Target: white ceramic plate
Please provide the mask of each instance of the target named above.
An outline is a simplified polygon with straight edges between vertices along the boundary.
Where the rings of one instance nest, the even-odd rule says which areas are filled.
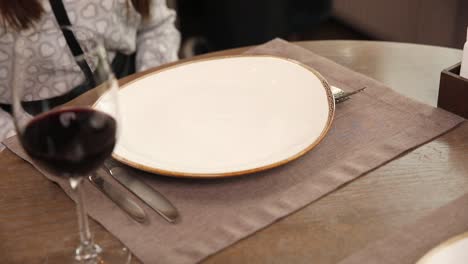
[[[416,264],[464,264],[468,263],[468,233],[465,233],[458,236],[454,237],[443,243],[438,246],[430,251],[422,258]]]
[[[150,172],[164,175],[184,177],[222,177],[239,175],[260,171],[281,165],[297,158],[309,151],[323,139],[331,125],[334,114],[334,100],[328,84],[319,74],[312,69],[297,62],[279,57],[263,56],[235,56],[202,60],[178,65],[149,74],[128,84],[119,92],[121,103],[122,129],[121,136],[113,154],[114,158],[133,167]]]

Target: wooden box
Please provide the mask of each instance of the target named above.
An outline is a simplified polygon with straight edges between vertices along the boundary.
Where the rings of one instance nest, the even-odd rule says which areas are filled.
[[[450,112],[454,113],[468,119],[468,79],[464,78],[459,75],[461,66],[461,63],[458,63],[442,71],[440,79],[438,99],[438,107],[442,108]]]

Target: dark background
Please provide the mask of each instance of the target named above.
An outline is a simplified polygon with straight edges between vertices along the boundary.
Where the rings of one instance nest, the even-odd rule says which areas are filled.
[[[295,40],[323,38],[324,32],[335,33],[339,30],[350,33],[351,29],[342,30],[344,26],[330,18],[332,6],[332,0],[195,0],[177,0],[178,24],[183,37],[182,56],[186,57],[207,52],[258,44],[268,41],[276,37],[280,37],[289,40]],[[342,38],[342,33],[337,34],[336,38]],[[332,35],[325,38],[333,38]],[[366,38],[357,36],[356,38]]]
[[[466,29],[468,25],[468,0],[435,1],[405,0],[248,0],[167,0],[170,6],[176,9],[178,13],[178,26],[182,34],[183,39],[180,57],[188,57],[206,52],[264,43],[276,37],[280,37],[289,41],[312,40],[348,39],[357,40],[378,40],[413,43],[458,48],[462,48],[466,40]]]

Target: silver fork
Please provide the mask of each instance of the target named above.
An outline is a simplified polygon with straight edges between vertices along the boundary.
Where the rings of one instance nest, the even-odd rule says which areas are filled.
[[[350,92],[345,92],[341,89],[335,86],[331,86],[331,90],[333,95],[335,99],[335,103],[337,104],[345,101],[349,99],[350,99],[351,95],[357,94],[367,88],[365,87],[363,87],[357,90]]]

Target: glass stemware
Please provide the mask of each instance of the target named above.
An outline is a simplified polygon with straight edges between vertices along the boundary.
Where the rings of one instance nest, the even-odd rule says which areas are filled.
[[[117,139],[119,121],[117,95],[118,84],[110,68],[105,50],[94,33],[86,29],[67,27],[65,28],[19,34],[14,46],[13,79],[11,83],[12,89],[12,111],[18,136],[23,147],[28,154],[41,168],[55,176],[68,179],[76,197],[80,238],[80,244],[72,257],[68,254],[60,257],[60,263],[130,263],[131,257],[127,250],[110,251],[102,250],[93,240],[88,221],[81,182],[91,173],[99,167],[112,152]],[[74,35],[78,41],[73,52],[67,35]],[[49,261],[55,262],[48,256]]]

